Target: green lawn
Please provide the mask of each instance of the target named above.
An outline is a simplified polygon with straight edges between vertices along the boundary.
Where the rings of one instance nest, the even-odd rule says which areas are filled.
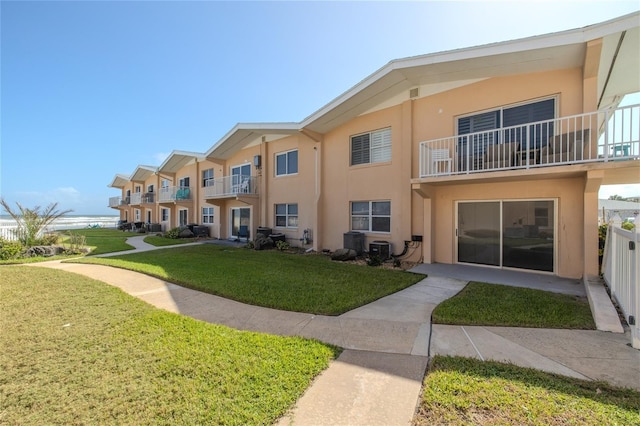
[[[432,323],[447,324],[547,328],[586,329],[596,329],[588,302],[585,298],[548,292],[539,290],[476,282],[470,282],[460,293],[437,306],[432,315]]]
[[[0,424],[168,424],[270,425],[293,405],[317,374],[337,355],[336,349],[312,340],[237,331],[226,327],[209,324],[154,308],[106,284],[67,272],[29,266],[2,266],[2,273],[0,358]]]
[[[93,249],[90,254],[94,255],[129,250],[134,248],[126,243],[126,239],[138,235],[114,229],[102,228],[85,228],[87,229],[68,230],[62,231],[63,241],[63,245],[68,239],[64,241],[64,236],[77,235],[83,235],[86,241],[85,245]]]
[[[414,426],[440,425],[640,425],[640,392],[616,388],[602,382],[589,382],[492,361],[481,361],[467,358],[438,356],[432,359],[424,384],[417,414],[414,419]]]
[[[84,263],[94,263],[119,267],[137,271],[161,278],[184,286],[249,304],[292,311],[331,315],[337,315],[358,307],[405,288],[421,280],[425,276],[402,271],[333,262],[326,256],[314,254],[295,254],[276,251],[257,251],[241,248],[234,248],[212,244],[170,248],[105,258],[85,258],[76,261]]]

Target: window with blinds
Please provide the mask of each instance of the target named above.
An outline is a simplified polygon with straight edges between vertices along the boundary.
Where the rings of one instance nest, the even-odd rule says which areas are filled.
[[[391,128],[380,130],[354,136],[351,137],[351,165],[367,164],[372,163],[386,162],[391,160]]]

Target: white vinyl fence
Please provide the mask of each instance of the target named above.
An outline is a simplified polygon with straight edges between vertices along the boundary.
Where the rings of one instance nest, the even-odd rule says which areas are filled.
[[[640,225],[638,221],[640,215],[636,215],[635,221],[636,225],[634,230],[628,231],[621,228],[622,221],[619,216],[615,217],[609,225],[605,245],[602,268],[605,281],[611,290],[611,296],[616,300],[622,311],[625,318],[629,324],[631,331],[632,346],[640,350],[640,249],[639,245],[640,239]]]

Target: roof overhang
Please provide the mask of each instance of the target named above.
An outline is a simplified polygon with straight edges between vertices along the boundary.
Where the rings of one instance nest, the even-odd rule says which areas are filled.
[[[420,97],[445,91],[457,86],[484,79],[519,73],[530,73],[584,66],[587,42],[603,37],[605,41],[602,52],[599,75],[608,67],[606,63],[607,55],[612,55],[609,44],[616,44],[622,31],[627,31],[624,47],[624,61],[618,56],[619,63],[613,70],[616,83],[610,82],[608,92],[625,94],[637,91],[638,74],[638,29],[640,13],[634,13],[607,22],[573,30],[487,45],[413,57],[392,61],[302,121],[300,126],[319,133],[325,133],[366,112],[384,105],[396,104],[409,99],[409,89],[418,88]]]
[[[139,182],[143,182],[152,176],[156,174],[157,170],[157,167],[143,165],[139,165],[134,172],[130,177],[131,181]]]
[[[108,186],[108,187],[117,188],[124,188],[130,181],[128,176],[121,174],[116,174],[113,180],[112,181]]]
[[[257,145],[263,142],[269,142],[283,138],[294,134],[298,134],[301,126],[297,123],[239,123],[204,154],[206,158],[225,160],[230,158],[236,153],[242,149]]]
[[[187,165],[191,163],[195,162],[199,160],[203,160],[205,156],[203,153],[197,153],[193,152],[181,151],[174,150],[161,165],[157,169],[159,173],[174,174]]]

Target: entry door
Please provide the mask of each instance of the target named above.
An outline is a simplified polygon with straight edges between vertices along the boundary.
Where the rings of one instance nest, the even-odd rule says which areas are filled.
[[[240,226],[247,226],[247,229],[249,229],[250,223],[250,208],[231,208],[231,236],[239,239],[239,234]]]
[[[554,272],[556,247],[555,242],[555,201],[551,200],[459,202],[457,216],[457,262]]]

